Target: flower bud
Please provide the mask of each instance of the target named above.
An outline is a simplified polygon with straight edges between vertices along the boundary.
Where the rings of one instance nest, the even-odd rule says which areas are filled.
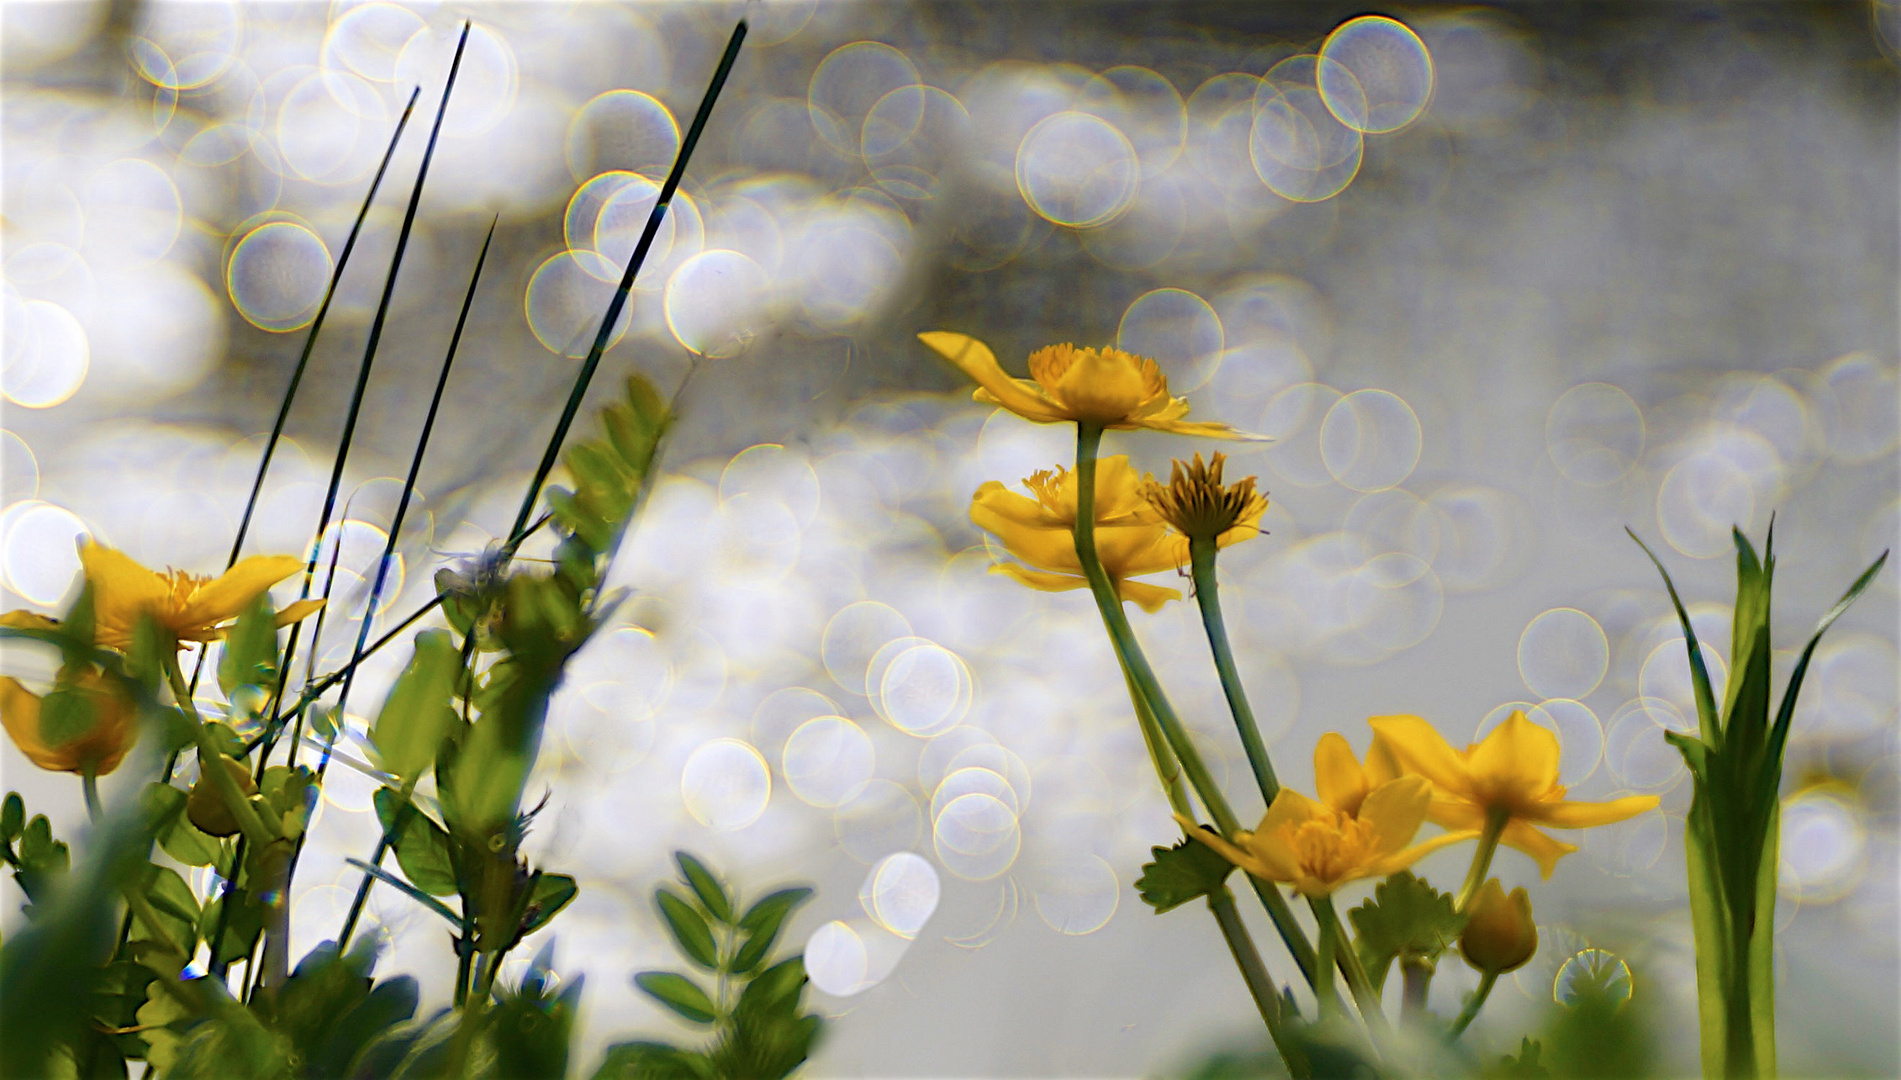
[[[1508,898],[1497,879],[1486,880],[1469,908],[1467,923],[1460,937],[1460,948],[1467,962],[1479,971],[1495,975],[1512,971],[1528,962],[1537,949],[1538,938],[1528,894],[1523,887],[1515,888]]]
[[[205,767],[201,763],[201,775],[191,788],[187,804],[187,815],[192,824],[206,834],[217,837],[227,837],[237,834],[241,829],[213,779],[203,771]],[[226,755],[219,755],[219,759],[246,798],[257,794],[257,787],[249,772],[242,763]]]

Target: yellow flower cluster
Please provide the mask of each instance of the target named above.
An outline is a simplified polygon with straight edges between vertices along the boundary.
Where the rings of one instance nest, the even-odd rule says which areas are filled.
[[[305,565],[295,556],[257,556],[244,559],[215,579],[172,570],[161,574],[145,568],[123,553],[89,540],[79,550],[83,573],[92,594],[95,644],[126,651],[141,620],[149,618],[179,646],[221,639],[230,623],[273,586]],[[56,680],[54,693],[72,694],[80,706],[91,709],[92,721],[81,735],[58,743],[48,742],[43,721],[47,698],[35,695],[11,677],[0,677],[0,720],[18,748],[36,765],[47,770],[106,775],[118,766],[137,737],[136,711],[119,686],[95,665],[62,668]],[[17,610],[0,617],[0,625],[21,629],[55,630],[59,623],[31,612]],[[323,600],[299,600],[275,616],[279,627],[301,620],[323,607]]]
[[[1516,711],[1479,744],[1457,752],[1425,720],[1411,716],[1372,717],[1375,739],[1363,767],[1339,733],[1324,734],[1315,750],[1315,769],[1319,803],[1284,787],[1257,828],[1231,843],[1185,819],[1192,835],[1256,877],[1287,884],[1306,896],[1326,896],[1349,881],[1392,874],[1440,847],[1481,836],[1489,818],[1503,820],[1500,842],[1532,856],[1548,879],[1559,858],[1578,849],[1549,837],[1534,827],[1583,828],[1623,821],[1658,805],[1656,796],[1632,796],[1607,802],[1567,801],[1564,787],[1556,783],[1560,750],[1556,735]],[[1452,830],[1427,842],[1407,846],[1426,820]]]

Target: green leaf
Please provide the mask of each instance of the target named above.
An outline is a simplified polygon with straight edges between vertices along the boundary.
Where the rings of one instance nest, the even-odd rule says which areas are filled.
[[[218,941],[215,963],[228,964],[249,956],[262,932],[267,912],[254,894],[248,889],[238,888],[207,901],[199,923],[200,936],[207,942]],[[220,919],[224,919],[222,940],[217,937]],[[223,910],[227,903],[230,907],[229,917],[225,916]]]
[[[170,941],[188,954],[192,952],[198,939],[196,935],[201,919],[201,911],[192,890],[175,871],[165,867],[147,866],[142,890],[153,911],[157,914]]]
[[[91,731],[97,721],[93,695],[62,682],[55,685],[41,701],[40,716],[40,735],[47,744],[55,747],[67,744],[81,738]]]
[[[703,1054],[655,1042],[631,1042],[608,1047],[606,1059],[592,1080],[719,1080],[720,1076],[712,1060]]]
[[[710,1024],[716,1019],[717,1011],[713,1001],[701,987],[685,976],[669,972],[650,971],[637,974],[634,981],[639,988],[686,1019],[697,1023]]]
[[[23,799],[17,792],[9,792],[0,808],[0,839],[9,844],[19,838],[25,826],[25,815]]]
[[[1699,720],[1699,732],[1704,742],[1713,747],[1720,747],[1722,739],[1720,722],[1707,669],[1691,621],[1668,572],[1658,558],[1628,526],[1626,531],[1651,560],[1662,576],[1683,630]]]
[[[368,734],[383,768],[408,780],[422,775],[434,762],[442,742],[457,720],[453,706],[454,687],[461,670],[460,652],[447,630],[427,630],[416,635],[413,659],[394,685]]]
[[[16,872],[22,887],[32,899],[39,901],[41,890],[68,872],[70,861],[69,851],[66,844],[53,838],[49,819],[39,813],[29,820],[20,837],[17,855],[20,864]]]
[[[1357,946],[1371,986],[1383,985],[1391,962],[1405,954],[1433,962],[1456,941],[1467,920],[1454,909],[1454,897],[1440,892],[1408,871],[1400,871],[1376,886],[1373,896],[1348,912],[1356,932]]]
[[[524,937],[545,925],[578,895],[578,886],[574,878],[568,875],[544,873],[538,876],[524,913],[521,932]]]
[[[1493,1065],[1485,1069],[1483,1074],[1484,1080],[1549,1080],[1552,1075],[1549,1069],[1540,1063],[1541,1043],[1526,1037],[1521,1039],[1520,1052],[1515,1056],[1508,1055],[1501,1058]]]
[[[742,995],[742,1003],[750,1000],[755,1007],[765,1008],[795,1002],[807,980],[802,955],[789,958],[768,968],[751,981]]]
[[[239,686],[275,686],[278,659],[275,611],[268,593],[262,593],[239,617],[236,623],[226,634],[218,667],[218,681],[228,698]]]
[[[145,1029],[142,1033],[148,1045],[147,1061],[163,1075],[169,1073],[173,1066],[177,1050],[187,1033],[200,1022],[201,1016],[197,1010],[188,1006],[178,992],[174,994],[170,980],[155,979],[147,984],[146,1003],[136,1010],[136,1022]],[[202,988],[204,980],[193,980]]]
[[[737,953],[729,969],[733,974],[743,974],[752,971],[766,956],[791,912],[813,894],[811,888],[795,887],[774,892],[752,905],[740,919],[739,928],[750,935]]]
[[[435,896],[448,896],[459,892],[450,852],[448,832],[412,804],[400,815],[404,821],[392,840],[400,867],[409,882],[424,893]],[[383,828],[387,833],[399,814],[398,793],[388,788],[380,788],[373,797],[376,813]]]
[[[320,1049],[306,1059],[305,1076],[318,1077],[345,1076],[349,1071],[349,1065],[367,1045],[393,1027],[414,1017],[419,1000],[419,984],[410,976],[401,976],[375,984],[368,996],[338,1020]]]
[[[366,937],[348,956],[340,953],[336,942],[324,941],[304,957],[273,997],[253,1005],[268,1008],[271,1027],[288,1039],[303,1060],[309,1061],[321,1054],[339,1020],[369,997],[372,984],[370,974],[375,958],[373,938]]]
[[[718,967],[717,948],[709,926],[704,917],[685,900],[663,885],[656,890],[655,897],[659,910],[681,950],[687,957],[708,970]]]
[[[1860,596],[1881,570],[1888,556],[1886,551],[1862,573],[1838,601],[1820,620],[1791,674],[1775,719],[1770,740],[1769,759],[1779,765],[1788,736],[1799,691],[1805,678],[1810,661],[1824,634],[1833,624]]]
[[[188,798],[187,793],[170,785],[156,782],[147,786],[140,796],[148,825],[155,834],[162,849],[173,858],[186,865],[201,866],[214,866],[223,855],[223,847],[219,840],[203,832],[192,823],[184,812]]]
[[[1159,913],[1164,913],[1198,898],[1212,894],[1233,870],[1233,865],[1206,845],[1185,838],[1170,848],[1152,847],[1153,861],[1143,865],[1136,887],[1142,899]]]
[[[731,925],[733,917],[731,902],[713,874],[698,859],[683,851],[675,851],[674,856],[685,880],[710,914],[719,921]]]

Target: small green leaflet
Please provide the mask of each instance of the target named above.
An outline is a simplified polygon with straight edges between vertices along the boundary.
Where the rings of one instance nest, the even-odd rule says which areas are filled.
[[[1406,870],[1392,875],[1375,888],[1373,896],[1348,912],[1355,929],[1359,950],[1371,984],[1377,987],[1384,982],[1390,964],[1403,953],[1434,960],[1457,940],[1466,920],[1454,910],[1453,896],[1438,891]]]
[[[1143,872],[1135,885],[1142,899],[1161,914],[1213,892],[1235,868],[1227,860],[1207,846],[1189,839],[1184,839],[1171,848],[1152,847],[1154,861],[1143,865]]]

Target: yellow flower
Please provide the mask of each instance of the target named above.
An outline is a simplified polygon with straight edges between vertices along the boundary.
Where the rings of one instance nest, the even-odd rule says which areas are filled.
[[[1198,452],[1190,465],[1174,460],[1171,482],[1166,485],[1148,482],[1143,485],[1143,494],[1160,516],[1181,533],[1191,538],[1220,536],[1237,527],[1248,528],[1251,535],[1258,534],[1260,520],[1268,506],[1267,497],[1255,491],[1256,477],[1250,476],[1224,487],[1222,477],[1226,456],[1218,452],[1213,454],[1211,463],[1204,465]]]
[[[92,725],[75,739],[53,745],[45,739],[42,724],[44,698],[32,693],[11,677],[0,677],[0,721],[21,752],[36,766],[51,771],[82,773],[90,766],[94,776],[109,774],[118,766],[137,739],[136,708],[117,687],[95,669],[89,668],[74,678],[63,670],[54,692],[79,696],[92,715]]]
[[[1154,360],[1111,347],[1099,349],[1060,344],[1040,349],[1029,355],[1030,381],[1007,376],[986,344],[959,333],[938,331],[919,334],[919,339],[978,383],[973,399],[1003,407],[1038,424],[1068,421],[1097,424],[1109,429],[1148,429],[1170,433],[1234,439],[1263,439],[1219,423],[1184,421],[1190,409],[1185,399],[1170,396],[1166,378]]]
[[[1515,711],[1480,743],[1456,752],[1428,722],[1410,714],[1370,718],[1369,722],[1406,771],[1426,778],[1434,786],[1429,819],[1448,828],[1483,828],[1489,814],[1498,813],[1507,819],[1499,841],[1533,857],[1547,879],[1560,858],[1579,849],[1554,839],[1533,827],[1586,828],[1625,820],[1658,805],[1656,796],[1631,796],[1607,802],[1565,801],[1566,788],[1558,782],[1560,749],[1556,735]]]
[[[80,552],[84,574],[94,590],[96,641],[102,646],[127,649],[141,616],[148,614],[180,643],[219,640],[225,627],[274,585],[298,571],[305,564],[295,556],[255,556],[244,559],[216,579],[173,570],[160,574],[143,567],[123,553],[88,540]],[[276,615],[277,627],[302,620],[323,606],[321,599],[295,601]]]
[[[1370,755],[1371,774],[1360,768],[1342,736],[1329,732],[1316,748],[1316,772],[1323,801],[1315,802],[1289,788],[1282,788],[1255,831],[1239,833],[1235,844],[1178,816],[1191,835],[1256,877],[1288,884],[1304,896],[1324,897],[1350,881],[1389,875],[1407,867],[1433,850],[1474,837],[1474,832],[1450,833],[1407,847],[1427,815],[1431,786],[1421,777],[1388,778],[1369,786],[1368,780],[1385,774],[1391,763],[1380,763],[1378,751]]]
[[[1039,472],[1022,482],[1034,499],[1012,492],[994,480],[982,485],[972,499],[971,520],[997,536],[1006,549],[1030,567],[1004,562],[992,568],[1043,592],[1088,588],[1075,549],[1074,529],[1079,485],[1074,472],[1059,468]],[[1176,589],[1126,579],[1179,568],[1188,562],[1188,539],[1171,531],[1142,493],[1142,484],[1153,479],[1137,473],[1123,454],[1098,461],[1095,498],[1095,540],[1101,564],[1123,600],[1132,601],[1151,613],[1182,594]],[[1258,534],[1253,526],[1237,525],[1216,540],[1222,547]]]
[[[1475,970],[1495,975],[1509,972],[1528,963],[1538,947],[1538,937],[1528,894],[1523,887],[1515,888],[1508,898],[1497,878],[1489,878],[1482,886],[1469,909],[1468,920],[1460,936],[1460,950]]]

